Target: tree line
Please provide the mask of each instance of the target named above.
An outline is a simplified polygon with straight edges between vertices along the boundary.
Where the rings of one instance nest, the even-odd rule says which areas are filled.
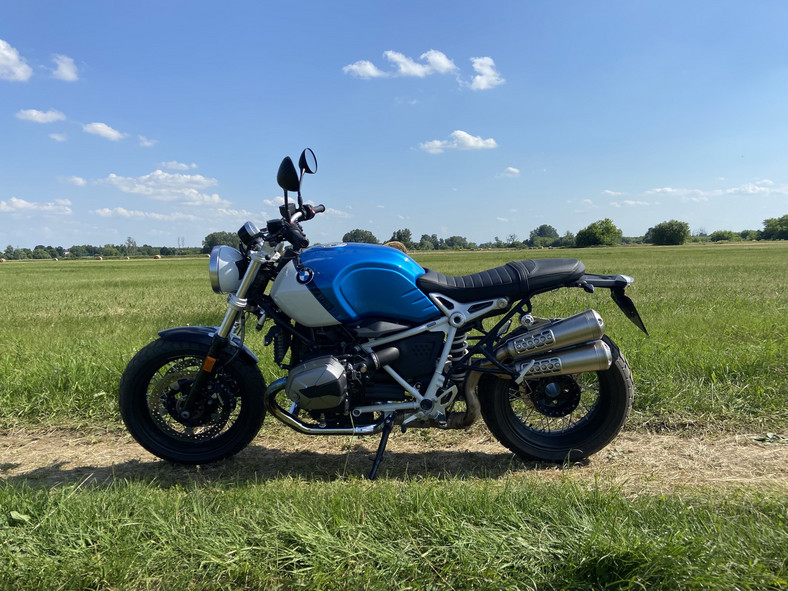
[[[124,244],[107,244],[99,246],[85,244],[81,245],[73,245],[69,247],[36,245],[33,249],[25,248],[16,248],[11,245],[7,246],[0,256],[7,260],[42,259],[75,259],[100,257],[104,258],[131,257],[152,257],[157,255],[166,256],[198,254],[203,250],[199,247],[181,247],[153,246],[146,244],[139,246],[133,238],[129,237]]]
[[[408,228],[396,230],[386,242],[400,242],[409,250],[469,250],[476,249],[561,247],[578,248],[594,246],[614,246],[620,244],[680,245],[689,241],[698,242],[773,240],[788,240],[788,215],[764,220],[764,229],[742,231],[718,230],[708,234],[702,228],[691,234],[688,223],[675,220],[666,221],[649,228],[644,236],[626,238],[609,218],[599,220],[582,229],[575,235],[567,231],[562,237],[552,225],[543,224],[532,230],[528,238],[520,241],[514,233],[501,240],[497,235],[492,241],[477,244],[462,236],[439,237],[435,234],[423,234],[417,242]],[[239,248],[239,238],[235,232],[213,232],[205,237],[201,247],[159,247],[146,244],[139,246],[131,236],[123,244],[98,246],[88,245],[73,245],[69,248],[37,245],[32,249],[18,248],[8,245],[0,255],[7,260],[102,257],[142,257],[208,254],[215,245],[226,245]],[[342,242],[382,243],[370,230],[355,229],[343,235]]]
[[[574,234],[567,231],[562,237],[552,225],[543,224],[532,230],[528,238],[520,241],[515,234],[508,235],[504,241],[496,236],[493,241],[476,244],[461,236],[454,236],[444,239],[435,235],[423,234],[417,242],[408,228],[396,230],[386,242],[399,242],[409,250],[454,250],[508,248],[571,247],[580,248],[595,246],[614,246],[620,244],[680,245],[689,241],[698,242],[769,240],[788,240],[788,214],[778,218],[766,218],[763,230],[745,230],[740,232],[717,230],[708,235],[702,228],[692,234],[688,223],[676,220],[665,221],[649,228],[644,236],[628,237],[608,218],[596,221]],[[354,229],[344,235],[342,241],[349,242],[381,243],[371,231],[363,229]]]

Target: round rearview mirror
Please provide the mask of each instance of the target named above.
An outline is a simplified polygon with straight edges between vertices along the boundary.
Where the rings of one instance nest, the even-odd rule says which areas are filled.
[[[306,148],[301,154],[299,160],[299,169],[303,172],[310,174],[316,173],[317,169],[317,161],[314,152],[310,148]]]
[[[299,175],[291,158],[286,156],[281,163],[277,175],[277,184],[286,191],[298,191],[300,187]]]

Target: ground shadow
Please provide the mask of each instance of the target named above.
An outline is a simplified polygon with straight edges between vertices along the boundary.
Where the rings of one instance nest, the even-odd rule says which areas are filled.
[[[66,462],[58,462],[23,473],[3,477],[0,471],[0,479],[12,484],[25,484],[29,486],[48,486],[68,484],[80,484],[109,485],[130,480],[147,482],[164,488],[191,483],[234,483],[255,482],[288,477],[313,481],[328,481],[366,477],[371,467],[373,453],[365,449],[356,449],[339,453],[321,453],[309,451],[285,451],[258,446],[250,446],[233,458],[205,466],[184,466],[156,459],[125,461],[110,465],[93,466],[88,462],[84,465],[74,466]],[[428,452],[387,452],[378,472],[378,479],[405,480],[420,478],[453,479],[496,478],[513,471],[544,470],[556,470],[558,465],[523,461],[510,453],[495,453],[439,450]]]

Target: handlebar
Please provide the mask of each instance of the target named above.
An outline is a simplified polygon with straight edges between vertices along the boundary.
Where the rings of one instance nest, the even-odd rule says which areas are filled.
[[[291,213],[288,220],[284,211],[282,218],[269,220],[266,225],[266,231],[258,233],[256,239],[260,244],[265,243],[274,246],[280,241],[285,240],[289,242],[297,249],[305,248],[309,246],[309,241],[305,235],[299,221],[306,221],[314,218],[316,214],[325,212],[326,208],[322,204],[315,206],[305,204],[299,209]]]

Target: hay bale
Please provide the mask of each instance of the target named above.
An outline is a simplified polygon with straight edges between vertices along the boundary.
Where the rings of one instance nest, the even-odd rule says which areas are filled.
[[[408,253],[406,246],[402,243],[398,241],[391,241],[384,243],[384,246],[387,246],[398,250],[406,254]]]
[[[97,255],[95,258],[95,260],[99,261],[103,261],[103,257]]]
[[[0,258],[0,263],[5,263],[6,261],[6,259],[2,258]]]
[[[127,260],[130,260],[130,258],[131,257],[127,256],[126,255],[125,260],[129,261]]]
[[[159,254],[158,254],[153,257],[155,261],[156,260],[161,260],[162,258],[163,257]]]

